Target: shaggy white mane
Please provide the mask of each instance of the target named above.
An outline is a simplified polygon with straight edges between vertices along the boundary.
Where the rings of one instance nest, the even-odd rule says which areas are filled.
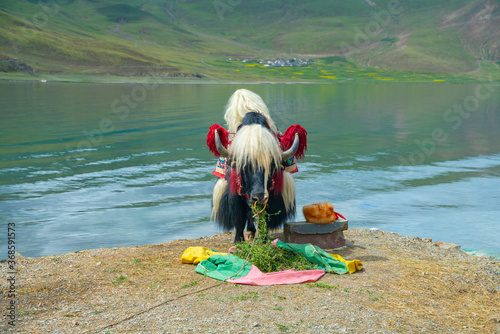
[[[295,184],[294,180],[292,176],[289,172],[283,172],[283,188],[282,195],[285,206],[287,211],[291,211],[294,209],[295,205]]]
[[[272,132],[277,133],[277,129],[271,118],[267,107],[261,97],[255,93],[245,89],[239,89],[233,93],[228,102],[225,113],[224,118],[227,124],[229,133],[235,133],[238,127],[241,123],[246,113],[253,111],[264,115]]]
[[[230,147],[230,152],[232,160],[236,162],[237,169],[241,170],[248,165],[263,171],[266,177],[271,177],[271,165],[278,166],[282,164],[281,151],[277,139],[269,130],[258,124],[253,124],[251,125],[243,126],[236,134]]]
[[[212,196],[212,209],[211,216],[210,220],[213,221],[215,218],[217,214],[220,203],[221,198],[223,194],[226,190],[228,186],[228,182],[225,179],[219,178],[214,187],[213,193]]]

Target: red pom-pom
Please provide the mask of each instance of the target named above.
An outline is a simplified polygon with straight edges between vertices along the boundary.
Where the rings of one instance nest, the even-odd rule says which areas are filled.
[[[298,159],[303,158],[305,150],[307,150],[307,132],[301,125],[297,124],[298,125],[293,125],[288,128],[284,134],[281,140],[281,144],[284,151],[288,150],[292,145],[295,137],[295,133],[299,135],[299,146],[297,151],[294,156]]]
[[[213,124],[210,128],[207,135],[207,140],[206,142],[209,149],[211,153],[213,153],[215,157],[219,157],[220,155],[218,151],[217,150],[215,142],[215,131],[217,130],[218,133],[222,144],[226,149],[228,145],[228,134],[227,130],[218,124]]]

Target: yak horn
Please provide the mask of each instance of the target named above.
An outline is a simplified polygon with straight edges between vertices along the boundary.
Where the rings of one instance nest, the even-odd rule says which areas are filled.
[[[286,160],[294,156],[298,149],[299,145],[299,136],[296,132],[292,146],[286,151],[284,152],[282,152],[282,160]]]
[[[227,158],[229,157],[229,153],[228,151],[222,144],[217,130],[215,130],[215,140],[216,148],[219,153],[222,157]]]

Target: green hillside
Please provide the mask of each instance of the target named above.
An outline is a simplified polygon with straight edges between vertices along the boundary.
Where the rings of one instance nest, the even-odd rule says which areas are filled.
[[[500,81],[500,0],[424,0],[420,1],[402,0],[323,0],[291,1],[277,0],[255,1],[229,0],[200,1],[194,0],[132,0],[126,1],[80,0],[14,1],[0,0],[0,79],[45,78],[57,80],[125,81],[134,76],[137,81],[153,77],[157,80],[232,81],[314,81],[335,82],[351,80],[368,81],[390,80],[405,81],[459,81],[486,78]],[[311,58],[315,62],[303,67],[276,67],[241,61],[245,59],[272,59]]]

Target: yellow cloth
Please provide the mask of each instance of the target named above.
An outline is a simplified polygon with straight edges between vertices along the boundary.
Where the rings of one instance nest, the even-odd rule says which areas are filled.
[[[339,255],[337,254],[333,254],[329,253],[332,257],[340,261],[341,261],[345,262],[347,269],[351,274],[357,271],[362,269],[363,267],[362,262],[361,264],[360,260],[355,260],[347,261]]]
[[[216,252],[208,248],[204,247],[188,247],[184,252],[181,258],[181,263],[186,263],[197,264],[203,260],[207,259],[212,255],[228,255],[228,253],[224,253]]]

